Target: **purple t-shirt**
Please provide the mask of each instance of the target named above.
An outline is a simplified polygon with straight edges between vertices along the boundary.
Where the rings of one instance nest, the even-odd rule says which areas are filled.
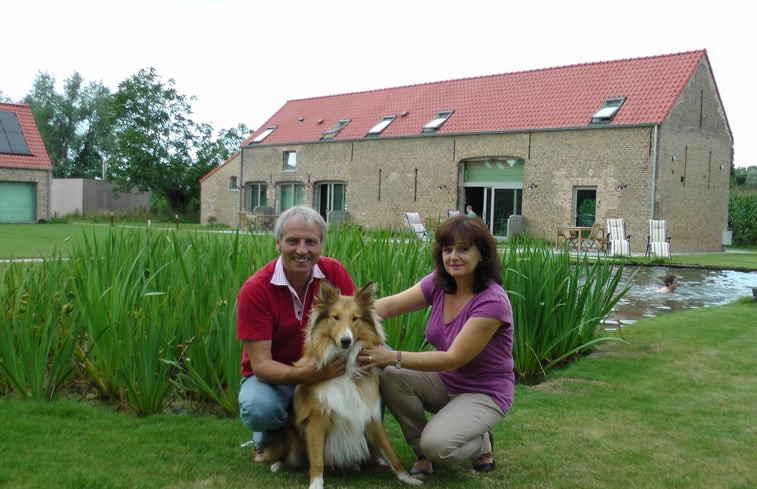
[[[506,292],[499,284],[492,282],[482,291],[478,293],[466,304],[452,321],[445,323],[443,317],[443,304],[445,292],[434,285],[435,271],[421,279],[421,288],[425,298],[432,307],[425,334],[427,340],[437,351],[447,351],[469,318],[474,317],[495,318],[503,323],[489,342],[479,354],[468,363],[455,371],[443,371],[439,373],[450,394],[469,393],[487,393],[506,414],[512,402],[514,387],[514,379],[512,349],[513,326],[511,305]]]

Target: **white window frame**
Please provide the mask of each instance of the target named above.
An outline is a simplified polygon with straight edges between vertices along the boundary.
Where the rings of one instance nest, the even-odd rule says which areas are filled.
[[[278,127],[274,125],[272,126],[268,126],[266,129],[253,139],[252,143],[259,143],[261,142],[273,132],[273,131]]]
[[[434,132],[438,130],[449,118],[452,114],[454,110],[442,110],[430,121],[423,126],[423,132]]]
[[[287,172],[292,172],[296,171],[297,167],[297,158],[296,151],[283,151],[283,164],[282,171]]]
[[[366,136],[375,136],[380,134],[396,119],[396,115],[386,115],[377,123],[369,130]]]
[[[341,119],[334,124],[331,128],[326,131],[322,132],[322,140],[326,140],[333,139],[352,119]]]
[[[591,117],[591,123],[597,124],[608,123],[613,119],[625,101],[625,97],[606,98],[602,105]]]

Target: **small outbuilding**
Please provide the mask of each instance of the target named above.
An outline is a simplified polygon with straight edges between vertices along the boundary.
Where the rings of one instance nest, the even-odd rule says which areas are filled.
[[[50,217],[50,198],[52,175],[52,167],[51,163],[28,105],[0,103],[0,223],[33,223]]]

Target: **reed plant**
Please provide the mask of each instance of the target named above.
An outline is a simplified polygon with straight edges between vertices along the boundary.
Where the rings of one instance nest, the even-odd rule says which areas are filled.
[[[586,255],[574,260],[566,249],[554,250],[551,245],[539,242],[522,242],[508,245],[502,252],[503,272],[503,281],[510,298],[513,310],[514,324],[513,355],[517,377],[527,382],[544,378],[549,370],[589,352],[601,341],[619,341],[618,337],[605,335],[601,323],[631,285],[630,280],[623,288],[618,289],[623,271],[623,264],[601,259],[591,264]]]
[[[184,285],[188,298],[182,301],[180,319],[183,326],[183,350],[180,358],[174,361],[181,371],[176,380],[186,399],[215,403],[230,415],[237,412],[237,388],[241,375],[239,365],[241,354],[241,343],[236,337],[236,295],[243,281],[276,255],[275,243],[272,235],[241,234],[223,235],[209,233],[193,235],[185,240],[173,239],[173,253],[177,263],[175,279]]]
[[[278,254],[272,234],[185,232],[155,228],[149,229],[111,228],[107,235],[91,233],[67,245],[68,259],[49,258],[36,265],[12,261],[3,271],[2,294],[5,308],[0,317],[0,388],[21,397],[53,399],[65,383],[72,380],[91,386],[106,400],[141,415],[157,414],[178,402],[219,409],[228,414],[236,414],[241,343],[236,337],[236,296],[244,280]],[[566,252],[556,252],[543,244],[524,241],[508,244],[502,252],[503,280],[513,305],[515,329],[513,350],[518,378],[536,377],[591,350],[599,342],[607,340],[599,324],[625,291],[617,290],[623,266],[606,261],[590,264],[584,259],[574,263]],[[358,287],[374,281],[381,297],[408,289],[433,269],[429,242],[404,232],[388,231],[364,232],[353,225],[330,229],[323,254],[339,259],[348,269]],[[430,309],[385,320],[388,346],[409,351],[428,349],[424,332]]]
[[[78,323],[73,320],[69,289],[70,283],[65,265],[60,256],[56,255],[39,266],[16,261],[7,266],[0,284],[0,296],[2,303],[0,314],[0,373],[0,387],[4,390],[14,390],[19,396],[40,400],[50,400],[56,397],[60,388],[75,373],[74,350],[79,343],[81,331]]]

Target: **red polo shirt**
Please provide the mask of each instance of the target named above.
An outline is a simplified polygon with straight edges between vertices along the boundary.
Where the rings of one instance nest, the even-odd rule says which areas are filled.
[[[314,299],[318,293],[320,281],[314,269],[314,278],[308,287],[303,305],[303,312],[301,320],[296,317],[292,294],[287,286],[275,285],[271,283],[278,257],[267,264],[245,281],[240,290],[237,299],[237,338],[241,340],[271,340],[272,359],[290,366],[302,356],[304,331]],[[350,276],[342,264],[334,258],[320,257],[316,265],[328,281],[340,290],[343,295],[354,295],[355,287]],[[241,369],[242,375],[246,377],[253,374],[247,351],[243,347]]]

